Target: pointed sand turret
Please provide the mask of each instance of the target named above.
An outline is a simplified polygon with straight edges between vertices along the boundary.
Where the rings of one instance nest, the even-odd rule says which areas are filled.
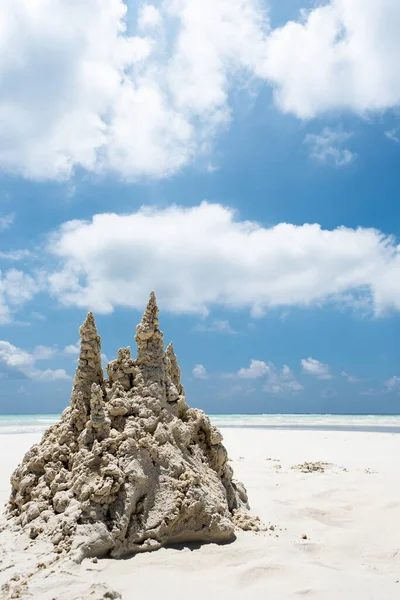
[[[92,384],[95,383],[103,387],[103,382],[104,376],[101,361],[101,339],[98,333],[94,317],[92,312],[88,312],[85,321],[79,329],[80,339],[80,353],[74,381],[73,393],[81,392],[84,401],[88,410],[90,405],[91,391]]]
[[[164,359],[164,350],[163,333],[159,330],[158,309],[154,292],[152,291],[145,311],[140,322],[137,326],[135,340],[138,346],[137,365],[153,368],[162,368]]]
[[[184,396],[184,389],[181,383],[181,373],[173,346],[172,342],[170,342],[166,350],[166,356],[168,360],[168,369],[170,377],[172,382],[175,386],[178,392],[178,394]]]

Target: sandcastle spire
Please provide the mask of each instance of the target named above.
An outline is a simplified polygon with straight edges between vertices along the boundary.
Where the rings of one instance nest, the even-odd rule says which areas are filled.
[[[181,383],[181,373],[173,346],[171,341],[167,347],[166,351],[168,370],[172,383],[175,385],[179,395],[184,395],[184,391],[183,387]]]
[[[152,291],[141,321],[137,326],[135,340],[138,345],[138,353],[137,362],[138,366],[145,365],[153,367],[162,367],[164,360],[164,352],[163,333],[159,330],[158,309],[154,292]]]
[[[104,375],[101,363],[101,339],[98,333],[94,317],[92,312],[88,312],[85,321],[79,329],[80,339],[80,353],[74,381],[73,394],[81,391],[87,410],[90,406],[91,388],[93,383],[103,386]]]

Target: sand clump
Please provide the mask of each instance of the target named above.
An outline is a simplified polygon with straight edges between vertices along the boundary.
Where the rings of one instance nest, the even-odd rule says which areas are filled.
[[[318,462],[306,462],[296,465],[294,465],[291,469],[300,471],[304,473],[312,473],[317,472],[324,473],[327,467],[329,466],[328,463],[320,461],[316,461]]]
[[[244,486],[235,480],[220,433],[201,410],[191,408],[186,404],[177,359],[171,343],[164,352],[163,335],[159,328],[156,300],[152,293],[143,317],[136,329],[137,359],[132,359],[129,347],[120,349],[117,358],[107,365],[108,380],[104,378],[101,362],[101,342],[91,312],[79,330],[81,339],[80,354],[69,406],[62,413],[61,420],[46,431],[41,442],[31,448],[11,477],[12,490],[7,509],[9,525],[27,531],[31,539],[50,539],[57,553],[68,553],[77,561],[89,556],[120,556],[159,548],[166,544],[202,541],[222,542],[233,540],[235,528],[258,530],[260,522],[248,514],[248,499]]]

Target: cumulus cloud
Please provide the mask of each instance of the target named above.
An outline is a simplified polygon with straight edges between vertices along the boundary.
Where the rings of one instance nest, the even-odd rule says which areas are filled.
[[[398,33],[400,26],[400,3],[396,0],[367,1],[363,0],[333,0],[302,14],[298,22],[291,21],[271,33],[268,43],[267,75],[276,88],[276,102],[283,111],[293,113],[301,118],[311,118],[328,111],[349,110],[359,113],[384,110],[398,105],[400,101],[400,39]]]
[[[270,368],[268,374],[268,382],[263,386],[263,390],[269,393],[294,392],[297,392],[303,389],[303,386],[296,380],[295,376],[291,370],[287,365],[284,365],[280,371],[276,369],[272,363],[270,363]]]
[[[40,287],[39,283],[34,277],[19,270],[14,269],[10,269],[3,273],[0,270],[0,323],[9,323],[12,319],[13,312],[27,302],[32,299],[35,294],[39,291]]]
[[[348,149],[342,146],[351,138],[352,134],[344,132],[336,132],[329,128],[324,128],[320,134],[308,134],[305,138],[305,143],[310,147],[310,156],[322,164],[331,164],[337,166],[345,166],[351,163],[357,155]]]
[[[269,371],[269,365],[263,361],[252,359],[249,368],[241,368],[238,372],[238,377],[246,379],[256,379],[265,376]]]
[[[37,2],[26,0],[3,0],[0,6],[0,166],[5,170],[35,179],[68,178],[76,167],[98,172],[114,171],[126,178],[145,176],[162,177],[174,172],[208,149],[215,134],[226,126],[230,118],[228,97],[234,78],[245,72],[250,78],[263,73],[267,27],[265,17],[257,0],[170,0],[157,7],[148,4],[139,10],[136,29],[134,9],[121,0],[96,0]],[[126,20],[132,26],[133,33],[127,32]]]
[[[202,379],[206,379],[208,376],[206,369],[202,364],[196,364],[192,371],[192,373],[195,378]]]
[[[162,16],[160,10],[152,4],[145,4],[139,9],[138,26],[139,30],[144,30],[150,28],[156,27],[162,24]]]
[[[164,177],[174,173],[198,157],[205,157],[204,165],[214,165],[208,158],[215,136],[226,129],[232,117],[230,91],[250,89],[254,80],[275,86],[277,107],[301,118],[310,118],[331,110],[381,111],[398,105],[400,101],[399,30],[400,6],[397,0],[334,0],[302,14],[302,18],[271,31],[260,0],[166,0],[157,6],[147,3],[137,11],[123,0],[96,0],[37,2],[26,0],[3,0],[0,5],[0,166],[3,170],[35,179],[67,179],[77,167],[96,173],[113,172],[127,179],[142,177]],[[350,162],[351,152],[333,145],[327,156],[341,164]]]
[[[34,380],[44,381],[65,380],[70,380],[71,378],[64,369],[49,369],[41,370],[36,367],[36,360],[45,360],[51,357],[54,353],[54,349],[41,346],[36,347],[32,352],[26,351],[4,340],[0,340],[0,362],[14,374],[21,374],[21,376]]]
[[[266,229],[260,223],[239,220],[233,210],[220,205],[203,202],[198,206],[187,208],[172,206],[165,209],[143,208],[127,216],[110,213],[96,215],[89,221],[69,221],[51,236],[48,250],[59,262],[58,268],[48,276],[50,292],[64,304],[108,313],[118,306],[131,307],[140,310],[147,300],[148,290],[155,289],[163,309],[178,313],[206,314],[214,306],[250,309],[255,316],[269,308],[281,306],[314,306],[331,300],[359,305],[361,297],[376,313],[400,309],[400,249],[395,240],[373,229],[339,227],[333,230],[324,230],[317,224],[294,225],[283,223]]]
[[[303,387],[297,380],[291,369],[285,364],[282,369],[278,370],[272,362],[267,363],[263,361],[252,359],[248,368],[241,368],[237,374],[239,378],[248,379],[266,378],[266,382],[263,386],[263,390],[269,393],[292,392],[302,391]]]
[[[315,377],[319,379],[332,379],[332,376],[330,372],[329,365],[324,364],[313,358],[309,356],[309,358],[301,360],[301,365],[304,372]]]

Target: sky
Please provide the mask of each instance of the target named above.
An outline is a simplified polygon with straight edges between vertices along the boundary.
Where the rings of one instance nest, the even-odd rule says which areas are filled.
[[[396,0],[333,0],[322,2],[291,0],[169,0],[153,3],[113,0],[2,0],[0,14],[0,413],[59,413],[68,404],[78,352],[78,329],[88,310],[93,310],[102,340],[103,364],[115,358],[119,347],[130,346],[135,355],[134,333],[152,289],[156,293],[165,342],[173,341],[181,368],[188,403],[212,413],[279,413],[400,414],[400,112],[400,3]]]

